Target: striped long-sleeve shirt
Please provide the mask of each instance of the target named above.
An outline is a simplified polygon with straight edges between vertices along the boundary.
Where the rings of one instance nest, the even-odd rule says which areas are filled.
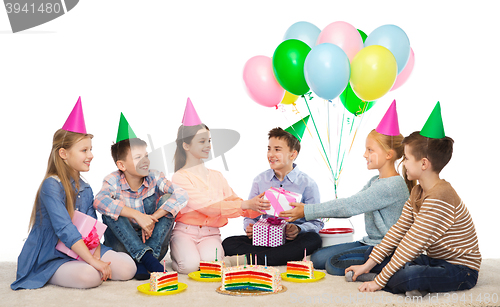
[[[428,257],[445,260],[452,264],[463,265],[475,270],[479,271],[481,260],[475,229],[472,219],[466,207],[450,184],[443,179],[432,188],[424,194],[420,185],[413,189],[409,199],[406,203],[399,219],[389,230],[380,244],[375,247],[369,257],[379,264],[394,251],[391,261],[386,265],[380,274],[376,277],[375,281],[379,286],[384,287],[392,275],[405,265],[404,264],[413,260],[426,251]]]

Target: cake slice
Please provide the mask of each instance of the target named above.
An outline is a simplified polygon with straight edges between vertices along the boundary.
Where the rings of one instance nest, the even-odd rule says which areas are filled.
[[[200,261],[200,277],[203,278],[221,278],[222,268],[226,267],[225,263],[222,259],[222,261]]]
[[[178,272],[152,272],[150,276],[150,292],[161,292],[177,290],[178,288]]]
[[[314,273],[313,265],[312,261],[290,261],[288,262],[287,263],[287,267],[286,276],[289,278],[306,279],[310,279],[314,278]]]
[[[228,291],[251,290],[259,292],[278,292],[282,290],[281,277],[278,269],[271,267],[266,267],[258,265],[246,265],[241,266],[223,268],[222,279],[222,285],[223,289]]]

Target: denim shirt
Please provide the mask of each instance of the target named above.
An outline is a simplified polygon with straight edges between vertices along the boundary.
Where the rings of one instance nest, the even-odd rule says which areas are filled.
[[[293,170],[286,175],[282,182],[276,176],[274,170],[269,169],[260,174],[254,179],[248,200],[258,195],[272,187],[278,188],[282,188],[288,191],[300,194],[302,195],[301,203],[308,204],[320,203],[320,195],[318,187],[315,181],[306,174],[299,170],[295,163],[293,165]],[[300,218],[292,223],[298,226],[300,233],[313,231],[317,233],[323,228],[324,224],[321,220],[313,219],[308,221],[304,218]],[[265,214],[253,219],[249,218],[244,218],[244,229],[246,229],[248,225],[256,222],[261,218],[266,218],[272,215]]]
[[[66,246],[70,248],[78,241],[82,239],[82,236],[74,224],[73,224],[66,208],[66,194],[61,182],[57,176],[53,176],[44,180],[40,189],[39,204],[35,223],[28,236],[18,259],[16,279],[11,285],[11,289],[15,290],[20,289],[33,289],[43,287],[63,263],[75,260],[54,248],[60,239]],[[93,205],[93,193],[89,184],[80,179],[76,199],[74,209],[98,219]],[[101,244],[101,256],[111,249]],[[75,182],[71,180],[73,187],[75,187]]]

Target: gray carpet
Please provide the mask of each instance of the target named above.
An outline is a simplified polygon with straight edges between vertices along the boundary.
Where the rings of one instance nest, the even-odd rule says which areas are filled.
[[[0,262],[0,306],[142,306],[146,305],[173,306],[224,306],[228,305],[237,306],[276,306],[280,305],[321,306],[329,305],[342,306],[410,306],[414,305],[453,306],[491,306],[500,305],[500,259],[485,259],[482,264],[478,283],[475,288],[467,291],[429,294],[420,300],[412,300],[402,295],[395,295],[382,291],[367,294],[358,292],[359,283],[346,283],[343,277],[332,276],[327,274],[325,278],[315,283],[295,283],[283,281],[283,285],[287,287],[287,291],[282,293],[269,295],[248,297],[239,297],[220,294],[215,291],[221,283],[213,283],[199,282],[191,279],[186,275],[179,275],[179,281],[187,284],[188,288],[183,292],[174,295],[162,296],[150,296],[138,292],[137,287],[144,282],[134,280],[123,282],[109,281],[96,288],[85,290],[71,289],[48,285],[38,290],[29,290],[11,291],[10,284],[15,280],[16,263],[10,262]],[[278,267],[282,273],[286,267]],[[171,266],[167,261],[167,267]]]

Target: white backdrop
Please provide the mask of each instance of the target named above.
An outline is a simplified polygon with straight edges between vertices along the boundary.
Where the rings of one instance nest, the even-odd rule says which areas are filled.
[[[298,21],[308,21],[322,29],[333,21],[345,21],[367,33],[384,24],[394,24],[406,31],[415,54],[416,62],[412,76],[402,87],[380,99],[364,118],[340,179],[339,196],[346,197],[358,191],[376,172],[367,171],[362,157],[366,134],[376,126],[393,99],[397,100],[401,131],[405,135],[421,128],[437,101],[441,102],[446,134],[455,139],[455,153],[441,176],[451,182],[470,210],[476,226],[483,258],[500,258],[500,250],[496,245],[499,204],[494,192],[498,163],[495,159],[498,105],[498,30],[497,14],[488,1],[477,1],[466,6],[447,1],[419,2],[385,1],[174,1],[107,1],[82,1],[66,15],[28,31],[12,34],[6,13],[0,13],[0,100],[2,108],[0,115],[1,132],[4,138],[0,152],[4,165],[1,169],[1,238],[0,261],[15,261],[22,247],[35,194],[45,171],[53,133],[62,126],[79,95],[82,99],[88,133],[94,133],[92,171],[84,174],[96,194],[100,190],[103,177],[116,169],[110,155],[110,147],[116,136],[120,112],[124,113],[136,134],[147,141],[150,133],[156,147],[173,142],[182,117],[186,98],[191,98],[202,121],[211,128],[230,129],[240,132],[240,142],[225,155],[229,171],[225,170],[221,157],[207,162],[207,166],[222,172],[238,195],[247,198],[253,177],[266,169],[267,131],[276,126],[287,127],[296,117],[289,107],[283,111],[263,107],[253,102],[245,92],[242,76],[243,65],[251,57],[257,55],[271,56],[289,26]],[[332,184],[314,143],[306,136],[297,164],[318,182],[323,201],[333,198]],[[222,231],[223,236],[242,234],[242,219],[233,219]],[[352,218],[356,231],[355,240],[364,235],[363,217]],[[326,226],[348,226],[346,220],[330,220]]]

